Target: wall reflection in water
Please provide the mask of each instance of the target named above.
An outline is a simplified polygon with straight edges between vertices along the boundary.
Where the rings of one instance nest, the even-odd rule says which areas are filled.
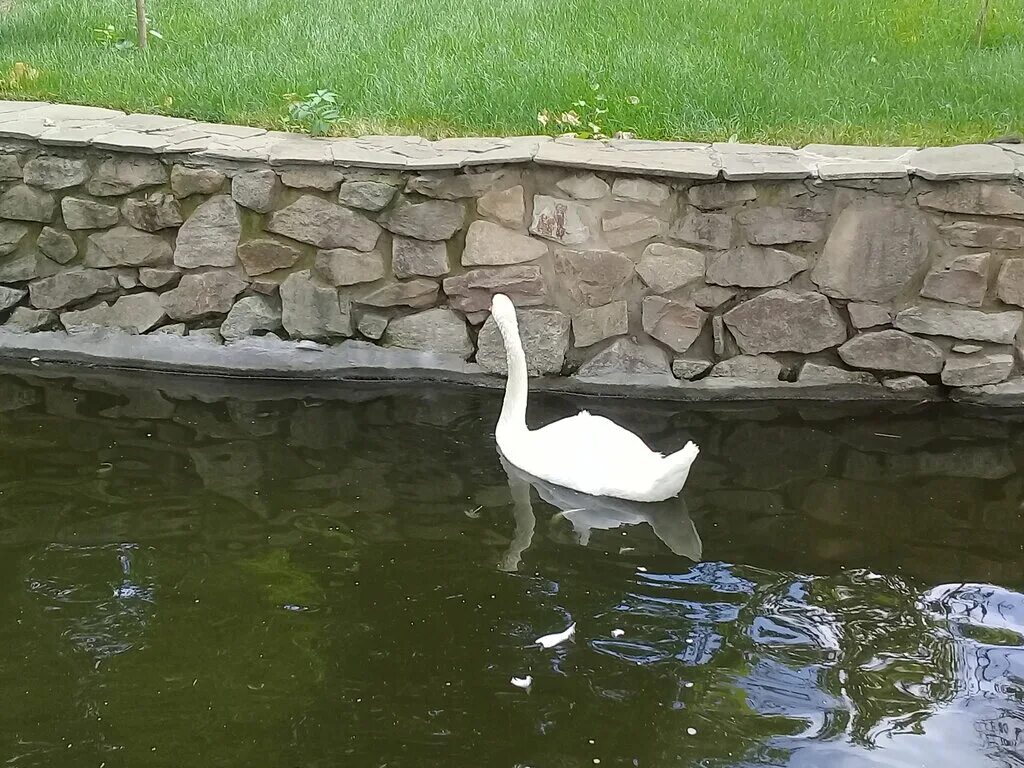
[[[595,500],[544,484],[503,465],[492,442],[499,395],[441,388],[251,383],[36,371],[0,374],[0,751],[11,765],[339,765],[590,765],[985,766],[1024,766],[1024,522],[1021,509],[1024,436],[1013,415],[916,407],[849,411],[826,405],[729,407],[590,401],[586,406],[639,432],[661,451],[692,437],[703,450],[682,498],[659,506]],[[537,423],[572,412],[580,404],[564,397],[538,396],[530,418]],[[543,653],[531,641],[574,620],[577,641]],[[535,677],[529,695],[508,685],[511,674]]]

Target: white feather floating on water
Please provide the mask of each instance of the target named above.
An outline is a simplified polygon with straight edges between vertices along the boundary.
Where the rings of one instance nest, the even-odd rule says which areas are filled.
[[[528,675],[526,677],[522,678],[515,677],[513,676],[510,681],[513,686],[526,690],[531,688],[533,680],[532,676]]]
[[[537,639],[535,643],[546,649],[552,648],[572,638],[575,633],[576,625],[574,621],[564,632],[545,635]]]
[[[620,629],[613,629],[611,632],[611,636],[614,638],[618,638],[623,636],[625,634],[624,630]]]

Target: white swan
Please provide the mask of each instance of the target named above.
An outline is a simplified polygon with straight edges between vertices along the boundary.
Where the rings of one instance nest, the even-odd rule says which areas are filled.
[[[514,306],[509,298],[498,293],[492,299],[491,312],[503,339],[506,351],[508,371],[504,401],[496,429],[496,441],[501,454],[514,466],[539,479],[592,496],[605,496],[641,502],[662,501],[677,495],[685,484],[691,467],[700,450],[691,441],[681,450],[667,456],[651,451],[639,437],[603,417],[592,415],[585,411],[535,430],[528,429],[525,418],[528,394],[526,362]]]

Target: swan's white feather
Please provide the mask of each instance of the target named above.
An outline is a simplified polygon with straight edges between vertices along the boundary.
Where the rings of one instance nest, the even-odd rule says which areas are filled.
[[[526,364],[514,308],[510,300],[499,293],[492,301],[492,312],[506,347],[509,371],[505,401],[496,433],[499,450],[509,462],[527,473],[545,481],[593,496],[607,496],[641,502],[661,501],[677,495],[685,483],[691,466],[700,450],[690,442],[681,450],[668,456],[652,451],[641,438],[606,418],[592,415],[585,411],[534,430],[526,428],[525,417],[527,395]]]

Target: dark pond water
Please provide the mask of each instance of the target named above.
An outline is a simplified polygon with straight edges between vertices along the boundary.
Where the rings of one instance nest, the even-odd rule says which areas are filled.
[[[532,766],[928,766],[1024,766],[1024,429],[1004,415],[921,407],[847,412],[835,406],[732,408],[589,401],[586,406],[635,429],[661,450],[694,438],[704,450],[680,501],[653,507],[588,503],[506,474],[492,444],[499,393],[345,385],[253,387],[241,383],[38,372],[0,376],[0,766],[367,766]],[[534,424],[575,411],[584,401],[538,395],[530,413]],[[576,639],[545,651],[532,642],[576,622]],[[529,692],[509,684],[525,674],[534,678]]]

